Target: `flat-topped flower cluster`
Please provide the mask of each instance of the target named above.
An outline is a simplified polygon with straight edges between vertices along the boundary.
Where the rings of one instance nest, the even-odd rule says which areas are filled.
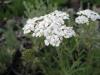
[[[59,46],[61,42],[63,39],[64,38],[69,38],[73,36],[75,36],[75,31],[74,33],[73,27],[66,27],[65,23],[64,22],[65,19],[69,19],[69,15],[67,13],[60,11],[57,10],[49,14],[43,16],[37,17],[31,18],[33,19],[28,19],[25,26],[23,27],[24,33],[24,34],[31,33],[32,33],[32,36],[35,37],[42,37],[42,36],[46,39],[44,41],[45,45]]]
[[[89,21],[97,21],[95,20],[100,19],[100,15],[94,11],[90,10],[91,9],[88,9],[84,10],[77,12],[77,15],[79,15],[75,20],[76,23],[81,24],[86,24],[84,23],[89,24]]]

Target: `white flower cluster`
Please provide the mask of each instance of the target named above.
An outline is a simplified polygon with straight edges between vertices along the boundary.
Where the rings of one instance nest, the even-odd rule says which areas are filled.
[[[75,20],[76,23],[81,24],[86,24],[84,23],[88,24],[89,23],[89,19],[85,16],[81,15],[82,16],[78,16]]]
[[[100,19],[100,15],[94,11],[93,11],[89,9],[85,9],[87,10],[83,10],[76,13],[79,15],[75,20],[76,23],[80,24],[89,23],[89,20],[93,21],[97,21],[95,20]]]
[[[31,32],[33,37],[40,37],[44,36],[45,38],[45,40],[44,41],[46,46],[50,45],[55,46],[59,46],[60,44],[64,37],[65,38],[69,38],[75,35],[75,31],[74,33],[73,27],[66,27],[66,25],[64,25],[64,19],[69,19],[69,15],[64,12],[56,10],[56,11],[53,12],[44,16],[32,18],[33,19],[28,19],[25,26],[23,27],[24,33],[25,34],[26,34]]]

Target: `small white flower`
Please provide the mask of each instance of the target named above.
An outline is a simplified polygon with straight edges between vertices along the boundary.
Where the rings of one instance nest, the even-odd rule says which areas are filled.
[[[46,40],[44,41],[46,46],[50,45],[48,44],[50,43]]]

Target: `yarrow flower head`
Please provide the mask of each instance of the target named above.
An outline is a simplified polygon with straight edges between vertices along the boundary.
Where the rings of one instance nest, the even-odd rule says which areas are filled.
[[[85,16],[81,15],[83,16],[78,16],[75,20],[75,22],[79,24],[83,24],[87,23],[88,24],[89,23],[89,19]]]
[[[88,23],[90,19],[92,21],[97,21],[95,20],[100,19],[100,15],[94,11],[90,10],[91,9],[87,9],[85,10],[84,10],[77,12],[77,15],[79,15],[75,20],[76,23],[81,24]],[[83,21],[83,19],[84,19],[84,20]]]
[[[59,46],[61,42],[63,39],[64,38],[69,38],[73,36],[75,36],[75,31],[74,33],[73,27],[66,27],[65,23],[64,25],[64,20],[67,19],[69,19],[69,15],[66,13],[61,11],[55,10],[55,11],[49,14],[43,16],[37,17],[31,18],[33,19],[28,19],[25,26],[23,27],[24,33],[25,34],[30,33],[31,32],[33,37],[42,37],[42,35],[45,39],[44,42],[46,46],[50,45],[55,46]]]

